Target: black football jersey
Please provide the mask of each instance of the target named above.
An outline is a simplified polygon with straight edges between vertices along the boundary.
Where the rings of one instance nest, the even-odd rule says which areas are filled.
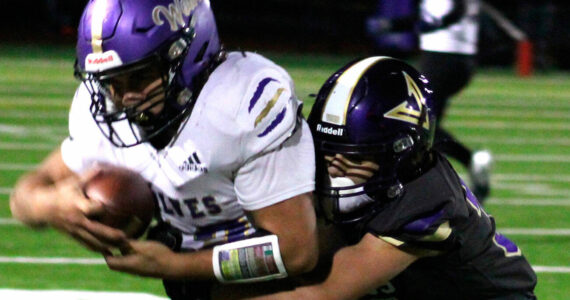
[[[499,298],[514,294],[529,295],[531,300],[536,282],[536,275],[518,247],[508,239],[496,231],[494,219],[485,212],[466,185],[459,177],[450,164],[443,156],[436,154],[435,166],[418,178],[404,185],[404,194],[401,198],[384,204],[373,217],[364,223],[364,231],[372,234],[404,251],[427,254],[390,281],[388,285],[379,288],[363,299],[488,299]]]

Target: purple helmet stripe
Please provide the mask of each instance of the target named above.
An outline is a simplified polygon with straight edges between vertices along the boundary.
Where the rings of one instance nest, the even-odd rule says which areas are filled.
[[[256,91],[253,96],[250,100],[250,106],[249,104],[248,112],[252,112],[251,111],[261,96],[265,88],[270,82],[274,81],[279,82],[275,79],[269,77],[264,79],[259,83],[257,88]]]
[[[258,135],[259,138],[263,137],[272,131],[278,125],[282,122],[286,113],[287,109],[288,108],[284,108],[276,117],[271,123],[262,133]]]

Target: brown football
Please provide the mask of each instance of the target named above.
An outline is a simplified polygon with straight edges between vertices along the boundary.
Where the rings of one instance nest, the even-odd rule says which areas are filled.
[[[136,238],[141,236],[149,225],[154,214],[155,206],[154,195],[145,179],[139,174],[131,170],[121,167],[105,164],[97,167],[101,170],[85,183],[84,188],[85,195],[90,199],[101,202],[105,210],[103,214],[94,217],[95,220],[112,227],[123,230],[129,237]]]

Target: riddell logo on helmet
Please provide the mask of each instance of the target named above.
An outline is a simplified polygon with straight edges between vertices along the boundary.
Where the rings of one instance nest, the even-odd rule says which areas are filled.
[[[110,56],[100,58],[92,59],[87,59],[87,63],[90,64],[101,64],[114,61],[113,60],[113,56],[112,55],[108,55]]]
[[[344,131],[344,129],[342,128],[336,128],[324,126],[320,125],[322,124],[317,124],[317,126],[316,131],[319,132],[331,135],[340,136],[342,136]]]
[[[88,55],[85,59],[85,67],[86,71],[90,72],[94,72],[106,70],[114,67],[122,65],[122,62],[118,54],[115,51],[111,50],[103,53],[92,53]]]

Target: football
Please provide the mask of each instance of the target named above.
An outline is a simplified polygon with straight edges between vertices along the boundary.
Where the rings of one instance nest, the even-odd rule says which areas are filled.
[[[141,236],[149,225],[154,214],[155,206],[154,194],[151,190],[149,185],[141,175],[131,170],[121,167],[105,164],[97,167],[99,170],[84,184],[84,192],[87,198],[92,200],[102,202],[104,209],[104,213],[93,218],[95,220],[112,227],[123,230],[130,238],[137,238]]]

